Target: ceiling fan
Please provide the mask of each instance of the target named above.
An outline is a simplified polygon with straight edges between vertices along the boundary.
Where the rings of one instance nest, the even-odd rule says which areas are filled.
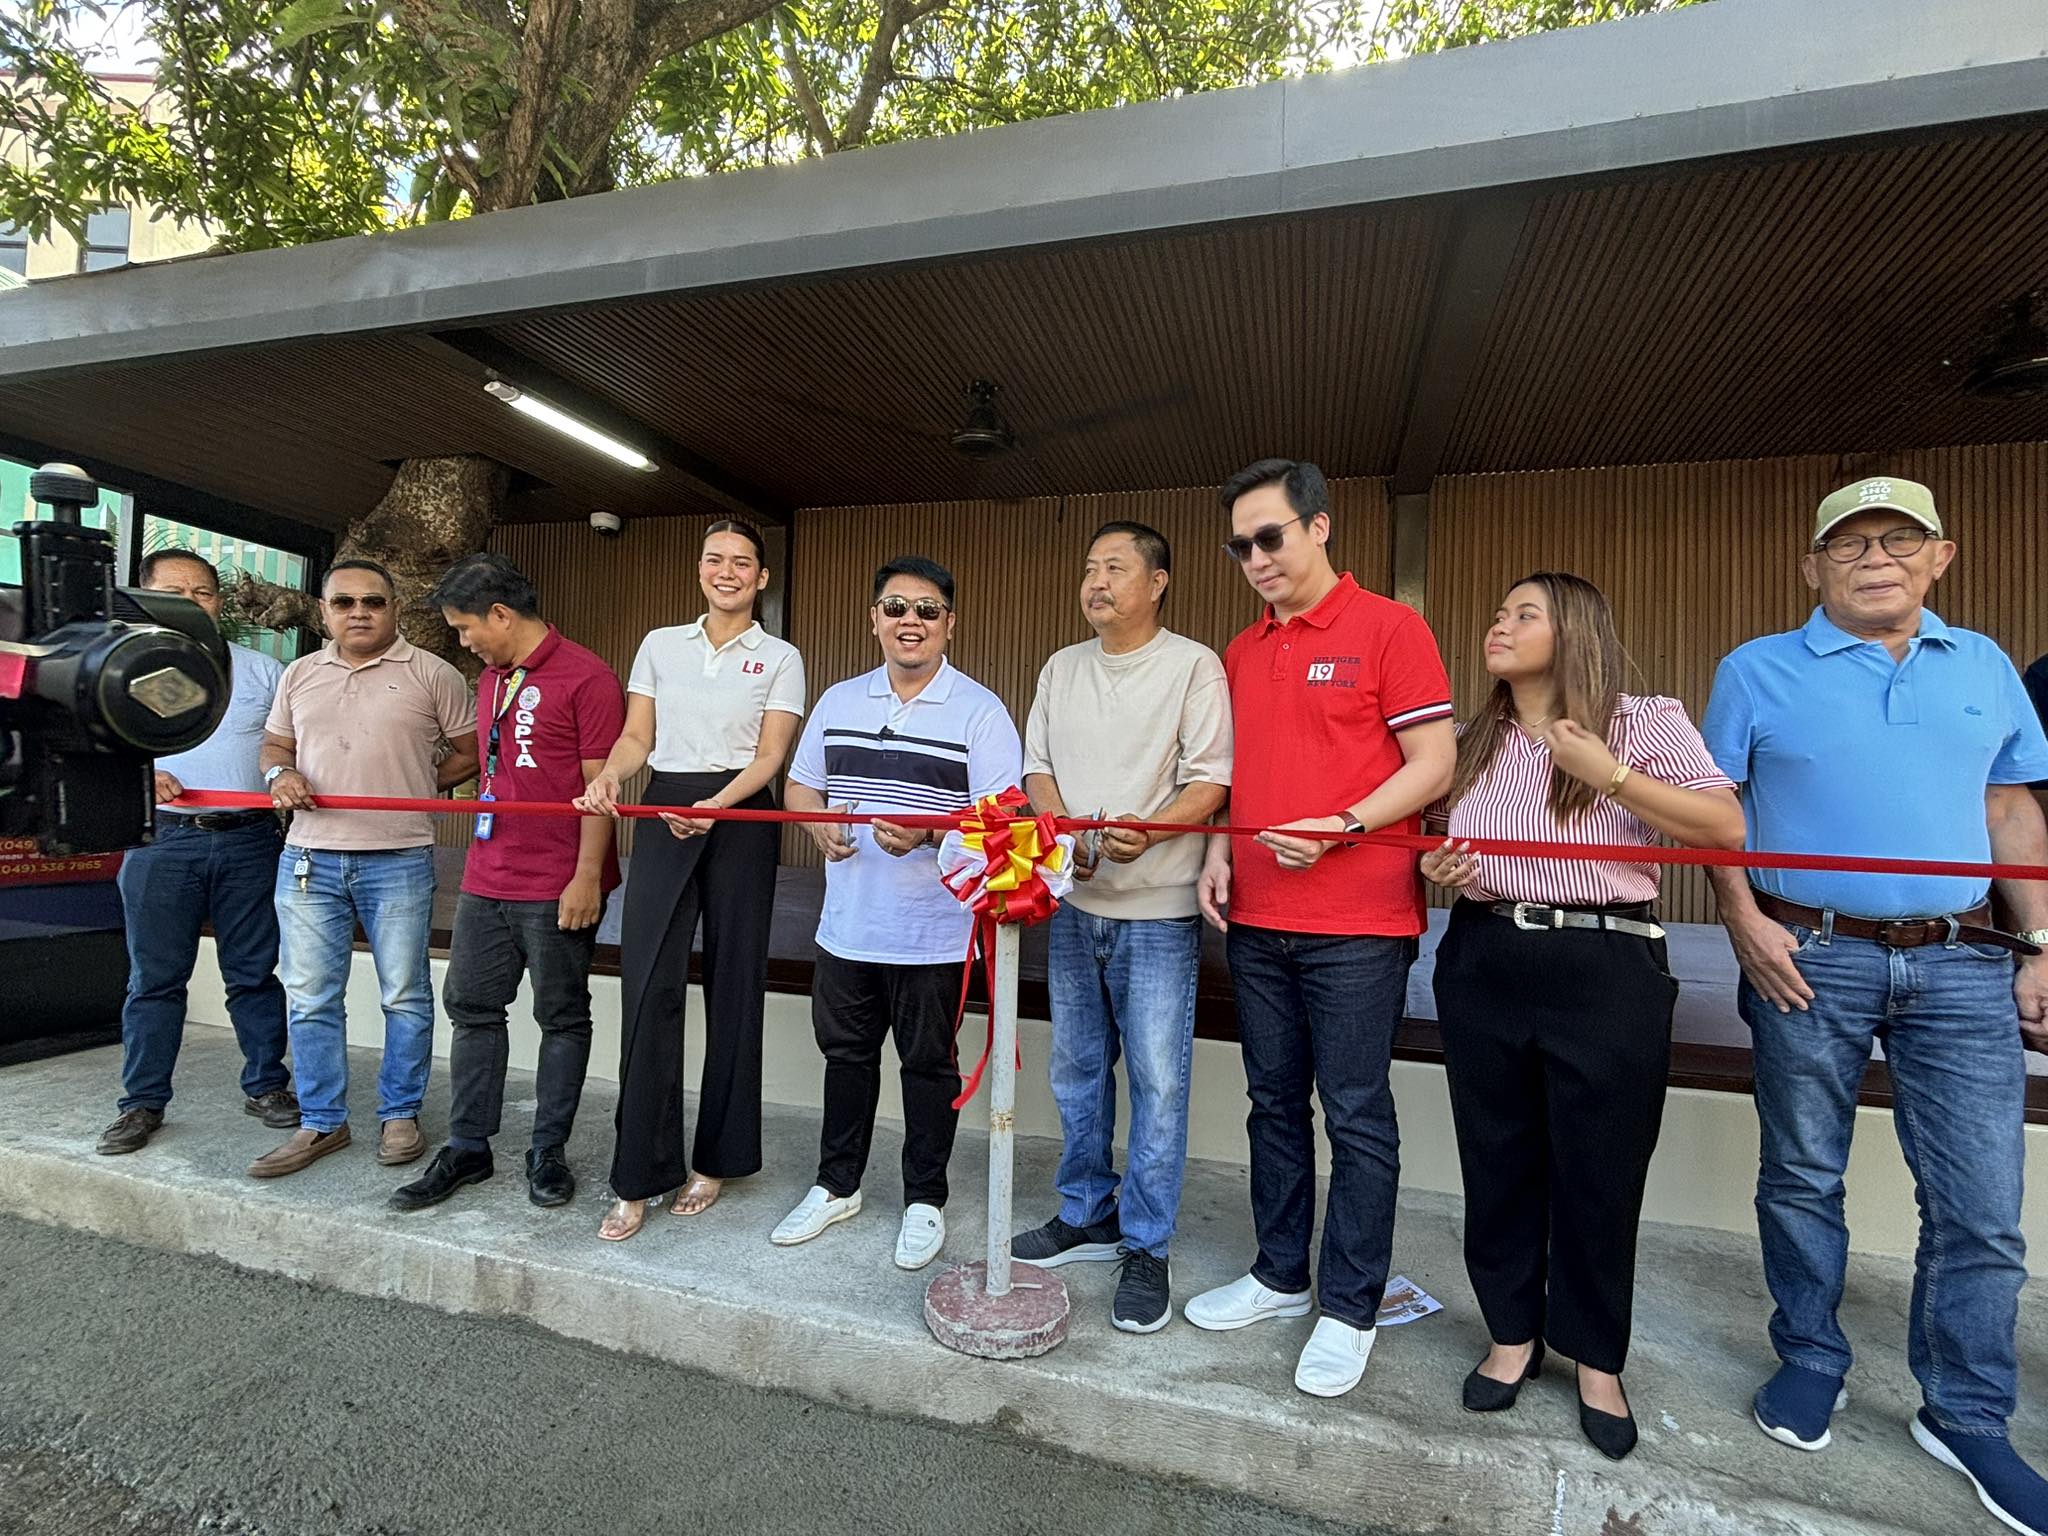
[[[1184,384],[1155,394],[1030,426],[1020,436],[1004,411],[1000,385],[985,379],[975,379],[965,387],[966,411],[953,427],[920,426],[877,416],[815,398],[775,392],[759,392],[753,397],[808,415],[840,421],[869,432],[931,444],[943,444],[970,460],[989,461],[1019,449],[1028,454],[1066,439],[1145,418],[1184,402],[1191,393]]]
[[[1987,329],[1974,350],[1962,385],[1967,393],[1990,399],[2020,399],[2048,392],[2048,289],[2035,289],[2000,307],[1999,318]]]

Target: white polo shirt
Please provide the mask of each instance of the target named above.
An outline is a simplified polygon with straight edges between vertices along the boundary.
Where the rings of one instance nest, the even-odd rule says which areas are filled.
[[[648,766],[661,772],[692,773],[740,770],[752,762],[759,745],[763,714],[771,710],[802,716],[806,699],[803,663],[794,645],[766,633],[757,622],[722,646],[712,646],[702,619],[692,623],[653,630],[643,640],[631,669],[627,691],[656,701],[656,737]]]
[[[1021,782],[1022,743],[1005,706],[995,694],[942,660],[939,672],[915,698],[905,703],[891,689],[887,666],[837,684],[822,694],[801,735],[788,776],[825,796],[829,805],[857,800],[860,813],[934,814],[965,810],[976,800]],[[934,847],[922,847],[898,858],[880,848],[865,825],[846,828],[855,855],[826,866],[826,897],[816,937],[820,947],[843,960],[890,964],[960,963],[966,955],[972,917],[939,880]]]

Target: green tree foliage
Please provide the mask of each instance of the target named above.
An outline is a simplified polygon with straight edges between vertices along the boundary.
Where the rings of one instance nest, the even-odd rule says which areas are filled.
[[[105,202],[139,202],[206,225],[231,250],[290,244],[692,174],[1239,85],[1346,63],[1440,49],[1669,8],[1696,0],[791,0],[228,0],[131,0],[158,55],[157,99],[138,112],[95,79],[75,40],[106,15],[93,0],[18,0],[0,14],[0,217],[39,235],[58,225],[80,234],[87,214]]]

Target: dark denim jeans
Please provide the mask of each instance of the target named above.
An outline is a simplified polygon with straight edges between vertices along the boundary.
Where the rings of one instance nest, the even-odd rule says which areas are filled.
[[[1285,1293],[1307,1290],[1314,1216],[1316,1151],[1311,1091],[1323,1105],[1333,1161],[1316,1286],[1322,1312],[1355,1328],[1372,1329],[1388,1275],[1399,1171],[1398,1130],[1388,1074],[1393,1036],[1405,1004],[1407,974],[1418,952],[1416,939],[1298,934],[1231,924],[1227,944],[1248,1086],[1251,1196],[1260,1250],[1251,1272],[1262,1284]]]
[[[196,961],[203,924],[211,919],[230,1018],[244,1057],[241,1087],[251,1098],[287,1085],[285,996],[276,974],[280,936],[271,894],[281,836],[273,819],[223,831],[202,831],[170,813],[158,818],[157,841],[127,853],[117,879],[123,903],[130,973],[122,1015],[123,1091],[119,1109],[163,1109],[172,1098],[172,1077],[185,1023],[188,984]]]
[[[558,927],[559,901],[510,901],[463,893],[459,896],[442,998],[452,1029],[449,1070],[452,1097],[450,1134],[466,1140],[487,1141],[499,1131],[509,1050],[507,1010],[516,997],[523,976],[531,978],[533,1011],[540,1033],[532,1147],[558,1147],[567,1143],[585,1081],[592,1037],[589,978],[598,925],[571,932]]]
[[[1049,1074],[1065,1137],[1055,1185],[1063,1197],[1060,1217],[1074,1226],[1092,1225],[1119,1208],[1125,1245],[1165,1257],[1174,1231],[1186,1158],[1189,1082],[1200,945],[1200,918],[1120,919],[1091,915],[1068,902],[1050,921],[1048,982],[1053,1026]],[[1127,1168],[1120,1195],[1112,1146],[1117,1104],[1115,1065],[1123,1055],[1132,1103]]]
[[[1936,1423],[1953,1432],[2000,1435],[2015,1404],[2017,1299],[2026,1274],[2020,1228],[2025,1074],[2009,953],[1965,945],[1894,950],[1870,940],[1836,938],[1824,944],[1812,930],[1793,928],[1796,964],[1816,994],[1807,1011],[1782,1014],[1743,984],[1740,1007],[1753,1032],[1762,1153],[1756,1202],[1766,1277],[1776,1304],[1769,1333],[1782,1361],[1828,1375],[1846,1375],[1852,1354],[1837,1319],[1848,1249],[1843,1190],[1858,1089],[1875,1038],[1884,1044],[1895,1095],[1894,1126],[1915,1182],[1922,1223],[1908,1321],[1908,1359]]]

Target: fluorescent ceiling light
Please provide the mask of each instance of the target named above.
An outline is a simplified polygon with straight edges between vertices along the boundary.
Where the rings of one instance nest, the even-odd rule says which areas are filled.
[[[638,470],[652,471],[657,467],[645,454],[536,396],[502,380],[489,380],[483,386],[489,394],[517,410],[621,463]]]

